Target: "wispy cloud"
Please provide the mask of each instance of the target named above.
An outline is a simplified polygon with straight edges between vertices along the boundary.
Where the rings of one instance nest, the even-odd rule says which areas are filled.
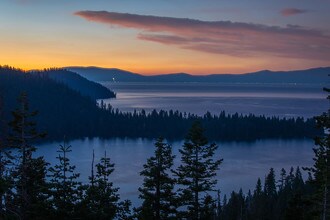
[[[330,37],[321,31],[317,30],[309,29],[294,25],[289,25],[285,27],[271,26],[249,23],[225,21],[204,21],[185,18],[176,18],[131,14],[101,11],[79,11],[74,14],[83,18],[89,21],[107,24],[113,26],[142,30],[137,39],[155,42],[168,45],[175,45],[181,48],[211,53],[235,56],[263,56],[267,54],[284,57],[300,58],[322,60],[329,60],[330,54]]]
[[[305,13],[309,11],[300,9],[295,8],[286,8],[280,11],[280,13],[284,16],[289,16]]]

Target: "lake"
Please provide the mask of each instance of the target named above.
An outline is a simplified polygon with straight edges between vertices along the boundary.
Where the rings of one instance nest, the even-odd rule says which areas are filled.
[[[201,115],[208,111],[217,114],[224,110],[229,113],[235,113],[250,114],[285,117],[312,117],[326,111],[329,106],[321,85],[237,84],[201,83],[119,83],[109,82],[103,84],[117,93],[117,99],[106,99],[105,102],[122,111],[129,111],[145,109],[147,112],[153,109],[176,110],[189,112]],[[271,167],[275,168],[278,177],[281,168],[288,169],[292,166],[311,166],[313,162],[313,140],[260,140],[252,143],[240,142],[218,143],[219,149],[216,156],[224,159],[217,176],[218,182],[218,187],[223,193],[228,194],[233,190],[238,191],[241,186],[245,193],[249,189],[254,190],[258,176],[263,180]],[[73,151],[70,156],[72,163],[77,165],[77,171],[81,173],[81,180],[86,181],[90,171],[93,148],[95,151],[96,161],[100,159],[106,150],[112,161],[116,164],[112,179],[116,186],[120,187],[121,198],[132,200],[134,205],[139,204],[138,195],[138,188],[142,183],[142,178],[139,174],[145,162],[153,153],[153,140],[143,139],[105,139],[95,138],[91,139],[75,140],[70,143]],[[55,163],[59,143],[50,143],[39,146],[38,155],[45,155],[47,162]],[[170,143],[176,156],[175,165],[179,164],[180,155],[178,151],[183,141]]]
[[[313,158],[313,140],[261,140],[256,142],[246,143],[242,142],[218,143],[219,147],[215,157],[224,159],[217,176],[218,182],[218,187],[223,193],[228,194],[233,190],[239,190],[241,186],[245,193],[249,189],[254,189],[258,176],[263,180],[271,167],[275,169],[279,178],[279,172],[281,168],[289,169],[292,166],[311,166],[313,163],[312,156]],[[154,141],[146,139],[104,139],[95,138],[91,139],[75,140],[70,142],[73,152],[69,154],[72,164],[77,165],[77,171],[81,173],[81,180],[86,181],[90,172],[93,148],[95,152],[95,161],[97,161],[104,155],[105,150],[115,165],[115,170],[111,178],[116,186],[120,187],[121,198],[132,200],[134,205],[139,204],[138,195],[138,188],[142,183],[142,178],[138,173],[143,169],[143,165],[146,161],[153,153],[154,149],[153,145]],[[57,150],[60,143],[50,143],[40,145],[37,154],[44,155],[46,160],[52,164],[56,163]],[[175,162],[176,167],[180,161],[180,156],[178,150],[182,146],[182,142],[172,142],[173,153],[177,156]]]
[[[188,112],[200,115],[204,114],[208,111],[214,114],[218,114],[223,110],[229,113],[237,113],[247,114],[252,113],[258,115],[289,117],[312,117],[321,113],[328,109],[329,104],[326,100],[326,93],[322,91],[323,85],[305,84],[231,84],[209,83],[131,83],[107,82],[102,84],[111,89],[117,93],[117,99],[104,99],[105,104],[110,103],[113,107],[123,111],[127,111],[140,110],[144,109],[148,112],[154,109],[159,110],[178,110],[182,112]]]

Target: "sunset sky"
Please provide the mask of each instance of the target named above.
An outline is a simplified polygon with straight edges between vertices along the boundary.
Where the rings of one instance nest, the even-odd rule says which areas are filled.
[[[39,0],[0,0],[0,65],[8,65],[25,69],[36,69],[48,67],[83,66],[96,66],[122,69],[145,74],[184,72],[195,74],[226,73],[244,73],[263,69],[284,70],[303,69],[322,66],[330,66],[330,0],[187,0]]]

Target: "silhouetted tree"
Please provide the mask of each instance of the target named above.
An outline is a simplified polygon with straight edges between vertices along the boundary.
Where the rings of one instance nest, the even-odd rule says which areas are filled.
[[[184,217],[192,219],[201,219],[201,211],[204,205],[202,200],[206,192],[214,191],[214,187],[217,181],[214,177],[216,176],[216,172],[223,159],[213,159],[217,146],[215,143],[208,145],[208,139],[203,135],[203,130],[199,122],[195,122],[190,129],[185,141],[182,149],[180,149],[181,157],[181,164],[175,173],[178,178],[178,182],[180,186],[179,192],[181,193],[181,205],[184,206],[187,211],[183,211],[182,213]]]
[[[45,134],[37,132],[36,127],[36,123],[32,121],[32,118],[37,115],[36,111],[30,111],[27,95],[26,93],[22,93],[18,99],[19,106],[16,110],[12,112],[13,119],[9,124],[11,128],[11,131],[9,139],[10,147],[18,149],[18,162],[12,166],[14,166],[12,174],[13,180],[13,198],[12,207],[8,207],[9,210],[19,216],[20,219],[29,219],[36,216],[39,208],[45,208],[45,198],[47,198],[45,190],[47,189],[46,182],[46,168],[47,164],[43,158],[44,157],[33,158],[33,154],[36,149],[32,142],[45,136]]]
[[[275,172],[273,168],[271,168],[270,171],[266,177],[264,187],[264,193],[269,197],[275,197],[277,194],[276,185],[275,176]]]
[[[144,201],[141,207],[137,209],[138,213],[138,218],[146,220],[174,219],[176,212],[176,195],[174,191],[175,180],[171,176],[171,170],[175,156],[172,155],[171,146],[165,143],[164,144],[164,139],[160,137],[157,140],[155,144],[155,148],[154,156],[150,157],[144,165],[144,170],[139,174],[145,177],[144,178],[143,186],[139,188],[140,194],[140,198]]]
[[[119,199],[118,188],[113,187],[113,183],[109,177],[113,173],[114,169],[114,164],[110,162],[110,158],[106,156],[106,151],[104,155],[96,166],[96,172],[94,175],[94,167],[92,162],[91,176],[89,178],[90,181],[87,187],[86,194],[83,203],[83,213],[85,213],[83,216],[90,219],[113,219],[118,216],[120,209],[123,210],[124,207],[120,207],[128,204],[119,204]]]
[[[59,145],[61,146],[57,152],[60,154],[56,157],[59,163],[49,169],[50,174],[49,175],[51,187],[52,205],[54,208],[54,216],[59,219],[63,218],[66,219],[72,219],[76,214],[76,208],[77,204],[81,199],[81,191],[80,189],[81,183],[77,180],[80,175],[79,173],[75,173],[75,166],[70,164],[70,160],[67,154],[71,152],[71,146],[64,141],[63,145]]]

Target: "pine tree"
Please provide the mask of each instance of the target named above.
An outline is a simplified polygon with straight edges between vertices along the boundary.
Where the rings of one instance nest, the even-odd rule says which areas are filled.
[[[290,169],[289,175],[287,175],[285,182],[285,190],[290,191],[292,191],[294,183],[294,169],[292,166]]]
[[[273,168],[271,168],[268,174],[265,179],[264,189],[265,203],[264,208],[264,212],[266,215],[266,219],[274,219],[275,217],[275,206],[277,198],[276,182],[275,177],[275,172]]]
[[[28,219],[33,218],[41,207],[45,208],[44,200],[47,196],[46,187],[46,168],[47,164],[43,158],[44,157],[33,158],[33,154],[36,150],[35,146],[31,143],[36,140],[45,136],[45,134],[37,132],[36,127],[36,123],[31,120],[38,113],[35,111],[30,112],[27,95],[26,93],[22,93],[18,100],[20,106],[16,110],[12,112],[14,119],[9,124],[12,130],[9,139],[10,147],[18,149],[19,154],[18,157],[18,163],[14,165],[14,169],[12,173],[14,186],[13,191],[13,199],[12,206],[7,208],[9,210],[21,219]]]
[[[83,203],[83,213],[86,213],[82,216],[85,218],[92,219],[113,219],[120,216],[118,213],[123,213],[128,204],[124,202],[119,204],[119,199],[118,188],[113,187],[113,182],[110,181],[109,176],[113,173],[114,169],[114,164],[110,162],[110,158],[105,153],[98,164],[96,164],[96,174],[94,174],[94,151],[93,156],[91,173],[89,186],[87,186],[86,194]]]
[[[318,218],[323,220],[330,219],[330,108],[328,111],[319,116],[315,117],[318,127],[324,129],[326,135],[319,137],[315,138],[315,142],[314,155],[314,163],[313,167],[303,169],[308,170],[312,177],[312,180],[310,180],[310,184],[313,186],[313,192],[311,198],[312,206],[311,204],[310,210],[312,210],[312,215],[314,215],[314,218]],[[325,88],[324,90],[329,93],[330,89]],[[330,100],[330,95],[328,95],[327,99]]]
[[[246,217],[247,219],[251,219],[252,217],[252,211],[251,213],[252,209],[253,205],[252,206],[253,202],[253,197],[251,191],[252,190],[249,190],[247,196],[245,197],[246,211]]]
[[[175,180],[171,176],[171,169],[173,165],[173,161],[175,157],[172,154],[171,146],[163,142],[165,140],[161,137],[157,139],[155,145],[155,149],[154,156],[150,157],[144,165],[144,170],[139,174],[145,177],[144,178],[143,186],[139,188],[140,194],[139,198],[143,200],[142,206],[138,209],[137,208],[139,219],[153,219],[157,220],[164,219],[170,219],[175,217],[176,211],[176,195],[174,191]]]
[[[211,195],[207,194],[206,194],[203,199],[203,207],[202,205],[201,210],[200,219],[206,219],[211,220],[216,218],[217,214],[217,207],[216,202],[212,197]]]
[[[274,198],[277,194],[276,185],[275,176],[275,172],[273,168],[271,168],[269,173],[266,177],[264,187],[264,192],[268,198]]]
[[[228,219],[236,219],[241,220],[243,219],[244,211],[245,207],[244,202],[245,199],[241,190],[239,191],[241,192],[237,193],[233,191],[229,200],[228,201],[226,212],[227,212],[226,215]]]
[[[181,194],[181,204],[187,210],[182,212],[184,217],[192,219],[201,219],[201,210],[203,206],[202,200],[205,193],[213,191],[217,181],[214,177],[216,176],[216,173],[223,159],[213,159],[217,146],[215,143],[208,145],[208,139],[203,135],[203,130],[199,122],[195,122],[192,126],[187,136],[182,149],[180,149],[182,164],[177,169],[175,173],[178,178],[178,182],[181,186],[179,190]]]
[[[262,220],[264,216],[264,214],[263,210],[265,205],[264,202],[264,193],[262,189],[262,186],[260,178],[258,178],[257,182],[256,187],[253,194],[253,201],[251,209],[251,216],[253,216],[253,219],[258,220]]]
[[[76,207],[81,198],[81,191],[80,189],[81,183],[77,180],[80,175],[79,173],[75,173],[75,166],[70,164],[70,160],[67,155],[67,154],[71,152],[71,146],[64,141],[64,145],[60,145],[60,148],[57,152],[60,154],[56,157],[59,161],[59,164],[57,164],[53,167],[49,168],[50,176],[49,174],[50,179],[52,200],[51,201],[55,211],[54,215],[58,218],[65,218],[69,219],[74,217],[76,214]]]
[[[293,182],[293,185],[294,191],[302,191],[304,186],[304,182],[301,171],[300,170],[299,166],[296,168],[295,175]]]
[[[277,182],[279,182],[278,187],[280,192],[284,189],[286,176],[286,170],[283,168],[282,167],[280,174],[280,180]]]
[[[285,214],[286,215],[285,211],[287,208],[288,199],[290,198],[291,194],[291,187],[289,187],[285,184],[287,184],[287,173],[285,169],[283,167],[280,172],[280,179],[276,182],[278,182],[277,188],[278,186],[278,196],[276,205],[275,210],[276,208],[276,212],[280,219],[284,219]]]

